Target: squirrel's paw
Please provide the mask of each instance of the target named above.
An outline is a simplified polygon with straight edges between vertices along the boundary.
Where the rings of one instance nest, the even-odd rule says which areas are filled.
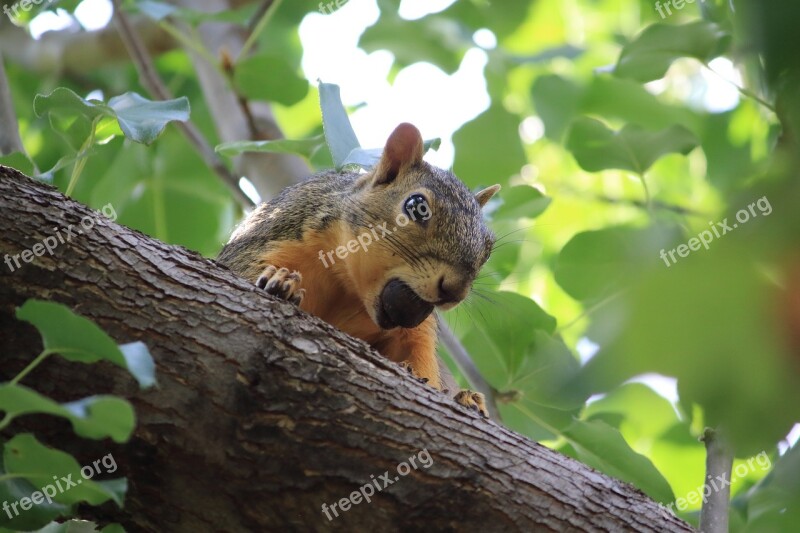
[[[266,267],[256,282],[256,286],[266,291],[267,293],[299,306],[305,293],[305,289],[300,289],[300,284],[302,280],[301,274],[297,271],[291,272],[286,268],[279,268],[272,265]]]
[[[429,381],[429,379],[425,377],[420,377],[415,370],[412,365],[407,362],[402,362],[398,364],[419,381],[427,384]]]
[[[486,418],[488,418],[488,413],[485,402],[485,396],[481,393],[464,389],[454,396],[454,400],[458,403],[474,410],[478,412]]]

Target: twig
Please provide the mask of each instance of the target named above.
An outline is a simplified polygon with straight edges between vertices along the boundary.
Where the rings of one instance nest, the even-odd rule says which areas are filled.
[[[602,195],[585,195],[569,187],[562,187],[563,190],[577,197],[590,200],[613,204],[627,204],[642,208],[647,208],[647,202],[641,200],[621,198],[615,198]],[[653,199],[651,199],[650,204],[652,208],[666,211],[670,211],[681,215],[701,217],[707,217],[708,215],[689,208]]]
[[[702,439],[706,447],[706,468],[705,487],[713,487],[718,490],[709,490],[709,495],[704,501],[701,511],[699,528],[702,533],[728,533],[729,508],[731,475],[733,459],[733,455],[725,441],[715,429],[707,428],[704,432]]]
[[[141,82],[155,99],[168,100],[172,98],[170,92],[161,80],[149,53],[135,32],[126,14],[121,8],[121,0],[113,0],[115,12],[115,19],[120,36],[131,57],[139,73]],[[204,138],[201,133],[191,121],[177,123],[179,128],[194,147],[205,162],[222,180],[229,187],[236,201],[246,208],[255,205],[239,188],[238,180],[227,168]]]
[[[447,349],[456,365],[467,380],[469,384],[475,391],[480,392],[485,396],[486,404],[487,409],[491,418],[496,421],[500,421],[501,419],[496,403],[495,396],[497,392],[483,377],[475,365],[469,354],[457,338],[445,321],[437,314],[437,320],[440,339]]]
[[[25,153],[24,149],[19,133],[17,120],[13,105],[10,88],[4,67],[2,53],[0,53],[0,124],[5,124],[9,125],[0,129],[0,155],[6,155],[15,152],[20,152]]]
[[[268,24],[274,14],[280,6],[283,0],[266,0],[261,6],[253,19],[259,21],[253,26],[251,22],[250,34],[244,44],[237,57],[237,62],[245,57],[256,41],[260,34]]]

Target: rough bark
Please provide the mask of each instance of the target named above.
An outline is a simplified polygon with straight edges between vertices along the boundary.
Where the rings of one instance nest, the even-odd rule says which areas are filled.
[[[85,510],[88,517],[119,521],[131,531],[415,530],[448,531],[691,531],[686,525],[631,486],[604,475],[460,407],[445,396],[421,384],[360,342],[286,304],[267,296],[212,261],[102,219],[90,230],[14,271],[0,263],[0,335],[4,359],[0,379],[8,379],[39,351],[37,333],[13,318],[14,308],[29,298],[53,299],[96,321],[119,342],[144,341],[157,362],[158,388],[139,392],[125,373],[106,365],[78,365],[51,359],[23,381],[62,401],[107,391],[129,398],[135,406],[139,423],[132,441],[122,446],[79,440],[58,420],[33,418],[33,424],[43,437],[75,452],[87,462],[111,451],[131,484],[124,511],[111,506]],[[0,254],[16,254],[93,212],[50,188],[0,166]],[[320,507],[341,500],[387,471],[395,477],[397,465],[425,449],[434,463],[428,468],[419,468],[329,522]]]

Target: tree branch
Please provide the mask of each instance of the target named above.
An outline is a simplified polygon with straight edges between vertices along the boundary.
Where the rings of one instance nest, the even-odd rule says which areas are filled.
[[[501,421],[500,414],[496,404],[496,390],[490,385],[479,371],[471,357],[445,321],[438,314],[437,317],[439,339],[449,352],[454,362],[468,382],[471,388],[485,396],[487,409],[491,418],[496,421]]]
[[[690,527],[634,489],[478,416],[416,380],[362,343],[284,302],[277,301],[215,263],[175,246],[169,246],[103,218],[53,189],[0,166],[0,252],[13,259],[58,229],[78,224],[84,216],[96,219],[93,227],[13,270],[0,263],[0,336],[5,340],[0,379],[7,379],[26,365],[40,346],[35,330],[13,319],[13,309],[31,297],[61,302],[95,321],[119,342],[141,340],[149,346],[157,365],[158,388],[140,392],[126,373],[110,365],[82,365],[53,358],[25,379],[59,402],[89,394],[112,393],[129,398],[136,408],[138,424],[132,441],[111,451],[130,487],[124,511],[109,505],[83,512],[86,517],[120,521],[129,531],[239,531],[369,529],[416,530],[691,531]],[[328,521],[321,509],[345,498],[424,450],[431,456],[430,468],[415,468],[384,486],[371,499]],[[26,425],[38,427],[43,439],[75,452],[80,462],[109,452],[109,443],[77,440],[68,424],[32,417]]]
[[[728,533],[730,487],[733,458],[733,454],[726,442],[715,429],[707,428],[702,439],[706,447],[706,472],[704,488],[708,487],[710,492],[702,507],[700,517],[700,531],[704,533]],[[710,490],[711,486],[716,490]]]
[[[19,133],[18,123],[14,109],[12,97],[5,70],[3,56],[0,51],[0,124],[6,125],[0,129],[0,155],[6,155],[15,152],[25,153],[25,151]]]
[[[213,119],[221,143],[245,140],[272,140],[285,138],[268,102],[246,102],[233,90],[228,79],[222,76],[216,65],[210,64],[206,56],[187,46],[185,50],[193,64],[209,110]],[[254,186],[262,199],[267,200],[273,197],[286,187],[299,182],[309,175],[309,167],[302,158],[289,154],[245,153],[232,159],[238,175],[245,176]],[[245,35],[241,27],[230,24],[208,24],[198,28],[203,46],[215,56],[237,57],[245,42]],[[196,9],[211,11],[230,9],[225,0],[210,0],[201,7],[192,0],[176,0],[179,4]],[[176,27],[185,32],[189,32],[189,26],[181,21],[175,21]],[[269,6],[270,11],[278,6]]]
[[[122,8],[120,0],[112,0],[114,7],[114,16],[121,38],[131,57],[140,75],[140,80],[154,98],[161,100],[169,100],[173,98],[170,92],[160,79],[152,59],[144,45],[134,30],[126,14]],[[185,122],[177,122],[177,126],[204,161],[209,168],[213,170],[230,191],[237,202],[244,208],[252,207],[255,203],[243,193],[239,186],[239,181],[228,169],[213,149],[206,141],[199,129],[190,120]]]

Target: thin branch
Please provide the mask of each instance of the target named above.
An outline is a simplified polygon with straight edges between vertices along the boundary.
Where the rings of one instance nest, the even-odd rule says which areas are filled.
[[[170,92],[159,77],[152,59],[147,50],[132,27],[126,13],[122,10],[120,0],[113,0],[115,12],[115,19],[120,36],[131,57],[139,73],[141,81],[153,97],[162,100],[168,100],[172,98]],[[255,205],[239,188],[238,180],[227,168],[213,149],[206,141],[200,131],[191,121],[177,123],[179,128],[205,162],[222,180],[228,187],[236,200],[245,208]]]
[[[25,153],[23,145],[19,134],[18,123],[15,112],[9,84],[4,67],[4,63],[2,53],[0,53],[0,124],[8,125],[0,129],[0,155],[6,155],[15,152],[20,152]]]
[[[700,531],[704,533],[728,533],[728,527],[731,475],[733,459],[733,454],[725,441],[715,429],[707,428],[704,432],[702,439],[706,447],[706,470],[705,483],[703,492],[704,500],[700,516]]]
[[[266,0],[260,7],[253,20],[257,20],[254,27],[251,22],[250,33],[241,50],[237,58],[237,62],[246,56],[246,55],[255,43],[261,33],[266,27],[274,14],[280,6],[283,0]]]
[[[771,104],[752,91],[739,85],[721,74],[714,69],[707,62],[702,64],[711,72],[735,88],[744,97],[752,99],[770,111],[776,114],[776,108]]]
[[[613,204],[626,204],[645,209],[649,208],[647,202],[635,199],[620,198],[616,198],[603,195],[587,195],[577,191],[565,185],[561,190],[563,190],[577,197],[594,201]],[[682,206],[668,203],[651,198],[650,204],[652,208],[664,211],[669,211],[681,215],[700,217],[707,217],[708,215],[698,211]]]
[[[456,365],[467,380],[470,386],[476,391],[482,393],[485,397],[487,409],[491,418],[497,421],[501,421],[500,413],[497,407],[495,397],[497,392],[483,377],[471,358],[469,354],[452,331],[447,323],[437,314],[437,320],[439,332],[439,337],[441,341],[447,349]]]

